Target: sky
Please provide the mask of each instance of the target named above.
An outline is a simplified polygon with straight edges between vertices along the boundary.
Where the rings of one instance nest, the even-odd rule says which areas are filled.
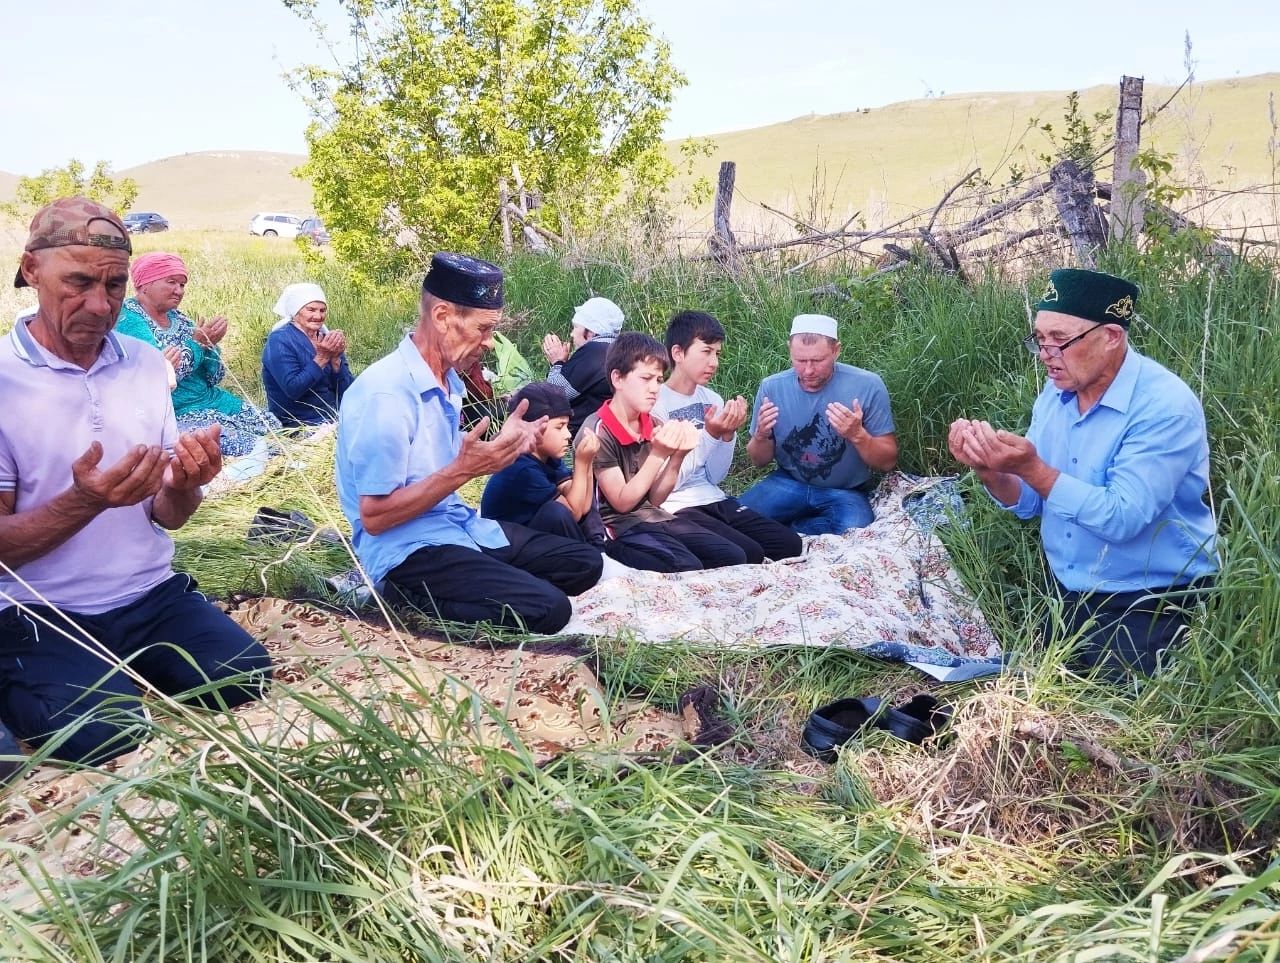
[[[689,81],[676,95],[666,132],[669,137],[695,136],[764,125],[812,113],[833,113],[928,96],[980,91],[1067,90],[1117,83],[1122,74],[1143,75],[1149,83],[1179,83],[1184,75],[1184,36],[1190,32],[1196,78],[1205,80],[1280,71],[1280,4],[1274,0],[1164,0],[1157,4],[1088,0],[1064,4],[921,0],[901,4],[847,0],[639,0],[646,15],[671,45],[673,59]],[[306,63],[332,64],[332,58],[281,0],[171,0],[166,5],[123,0],[0,0],[0,171],[30,175],[75,157],[89,164],[106,159],[117,171],[172,155],[201,150],[262,150],[304,153],[307,111],[282,78],[287,70]],[[335,0],[318,0],[339,37],[344,30]]]

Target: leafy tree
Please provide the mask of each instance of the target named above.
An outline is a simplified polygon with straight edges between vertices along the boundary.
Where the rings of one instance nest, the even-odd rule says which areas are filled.
[[[132,178],[113,178],[109,162],[99,161],[87,177],[84,164],[72,158],[65,167],[45,169],[39,175],[20,177],[16,188],[14,201],[0,205],[0,211],[13,217],[21,219],[29,218],[37,210],[56,198],[75,195],[86,196],[105,205],[120,214],[126,213],[136,199],[139,187]]]
[[[338,256],[367,270],[391,269],[412,263],[439,248],[483,249],[498,238],[498,182],[518,168],[526,190],[542,197],[535,215],[550,230],[592,228],[625,190],[655,198],[675,172],[660,142],[672,95],[685,79],[670,63],[669,49],[637,11],[637,0],[338,0],[350,22],[351,42],[331,46],[337,68],[301,67],[290,78],[314,115],[307,134],[311,155],[300,171],[313,185],[316,207],[330,229]],[[283,0],[323,37],[316,0]]]

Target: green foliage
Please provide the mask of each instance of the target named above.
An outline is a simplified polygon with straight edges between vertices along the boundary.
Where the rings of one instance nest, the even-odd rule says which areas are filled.
[[[65,196],[81,195],[101,203],[122,215],[129,210],[138,194],[138,186],[132,178],[114,178],[111,173],[111,164],[100,160],[87,175],[83,163],[73,158],[63,167],[46,169],[38,175],[20,177],[15,190],[15,200],[0,206],[0,212],[20,219],[28,218],[37,210],[53,200]]]
[[[316,118],[307,131],[311,156],[301,171],[314,185],[316,206],[332,234],[334,249],[346,262],[377,271],[402,267],[443,246],[479,250],[497,241],[498,179],[507,178],[514,192],[517,168],[526,191],[543,199],[535,216],[557,233],[565,222],[580,230],[595,226],[627,182],[636,195],[654,197],[676,172],[662,149],[661,133],[673,92],[685,79],[671,64],[667,43],[655,37],[634,0],[407,0],[400,3],[342,0],[358,53],[338,70],[304,67],[292,79]],[[286,0],[287,5],[318,26],[314,2]]]
[[[1081,107],[1078,91],[1071,91],[1068,96],[1060,131],[1051,123],[1040,124],[1039,128],[1049,140],[1053,148],[1053,153],[1040,154],[1040,159],[1046,167],[1051,166],[1059,160],[1069,159],[1086,168],[1092,166],[1099,153],[1099,145],[1108,135],[1103,129],[1114,117],[1114,111],[1109,109],[1095,112],[1087,118]]]

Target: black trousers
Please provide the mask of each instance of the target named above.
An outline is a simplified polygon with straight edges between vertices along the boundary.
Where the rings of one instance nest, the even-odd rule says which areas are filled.
[[[691,519],[678,516],[667,521],[638,523],[627,529],[621,536],[605,545],[610,556],[634,568],[665,573],[723,567],[747,563],[747,553],[734,542],[703,527]]]
[[[503,627],[547,634],[561,630],[572,615],[568,595],[578,595],[598,582],[603,564],[599,550],[584,542],[536,531],[514,523],[500,522],[509,544],[503,548],[475,550],[469,547],[449,545],[420,548],[387,575],[385,580],[392,593],[445,621],[468,623],[486,622]]]
[[[683,509],[676,513],[677,518],[686,518],[701,527],[737,545],[743,550],[747,562],[757,564],[767,558],[773,560],[800,556],[803,551],[802,537],[787,526],[761,515],[731,497],[711,504]]]
[[[95,615],[60,612],[46,606],[11,607],[0,613],[0,719],[16,736],[38,747],[58,736],[53,758],[96,764],[126,752],[141,742],[143,710],[138,683],[112,664],[122,660],[159,691],[211,709],[235,706],[261,697],[271,675],[270,658],[261,644],[196,591],[195,581],[178,573],[129,605]]]
[[[1161,652],[1175,647],[1200,602],[1213,584],[1213,579],[1205,578],[1185,585],[1106,595],[1099,593],[1082,593],[1061,589],[1067,635],[1080,634],[1081,641],[1072,662],[1085,671],[1099,667],[1103,676],[1118,682],[1134,675],[1150,675],[1157,669]]]

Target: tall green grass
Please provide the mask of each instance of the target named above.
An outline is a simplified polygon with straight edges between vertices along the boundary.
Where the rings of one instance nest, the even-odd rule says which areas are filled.
[[[957,742],[921,750],[874,739],[827,771],[797,753],[798,727],[814,705],[847,694],[905,695],[924,687],[909,670],[842,652],[795,650],[743,653],[604,640],[599,650],[609,698],[644,693],[661,702],[697,681],[717,681],[736,738],[709,754],[642,764],[584,752],[539,769],[525,750],[480,749],[457,717],[430,716],[445,738],[429,737],[415,714],[298,693],[332,728],[332,736],[300,748],[264,747],[233,727],[207,723],[220,751],[112,785],[89,805],[110,811],[132,798],[161,807],[139,825],[140,847],[96,879],[45,883],[47,901],[32,911],[6,910],[6,954],[15,959],[1104,960],[1276,959],[1280,952],[1275,845],[1280,784],[1280,354],[1275,273],[1263,263],[1211,275],[1189,265],[1183,251],[1114,254],[1111,266],[1140,282],[1144,293],[1132,343],[1182,375],[1204,399],[1213,450],[1212,498],[1223,528],[1220,586],[1168,671],[1138,690],[1116,691],[1060,667],[1071,640],[1038,629],[1053,612],[1035,529],[1000,513],[969,481],[967,518],[944,535],[958,568],[1017,663],[1008,678],[942,690],[957,707]],[[526,256],[508,262],[509,334],[539,368],[542,333],[567,330],[573,306],[595,293],[618,301],[632,326],[659,333],[671,312],[697,306],[722,318],[729,338],[716,386],[752,398],[762,376],[787,366],[785,336],[792,314],[819,309],[840,319],[844,358],[882,373],[892,398],[904,470],[927,474],[955,472],[944,443],[951,419],[974,415],[1015,430],[1025,427],[1042,375],[1019,345],[1043,277],[1020,283],[993,273],[968,283],[918,270],[844,283],[847,299],[816,299],[806,292],[833,279],[772,264],[726,275],[699,263],[639,264],[624,254],[600,253],[572,266]],[[257,357],[281,286],[304,278],[322,283],[358,368],[391,349],[413,319],[418,278],[382,288],[355,286],[340,267],[277,242],[158,238],[188,258],[192,313],[229,315],[231,376],[245,393],[257,393]],[[283,466],[205,507],[179,535],[179,562],[213,592],[327,593],[323,578],[350,563],[342,549],[247,546],[242,537],[258,503],[298,508],[339,527],[327,448],[318,447],[297,467]],[[156,737],[180,744],[190,737],[161,715]],[[1040,721],[1053,738],[1027,736],[1026,721]],[[1094,743],[1112,754],[1114,765],[1089,756]],[[753,473],[739,468],[729,485],[746,485]]]

